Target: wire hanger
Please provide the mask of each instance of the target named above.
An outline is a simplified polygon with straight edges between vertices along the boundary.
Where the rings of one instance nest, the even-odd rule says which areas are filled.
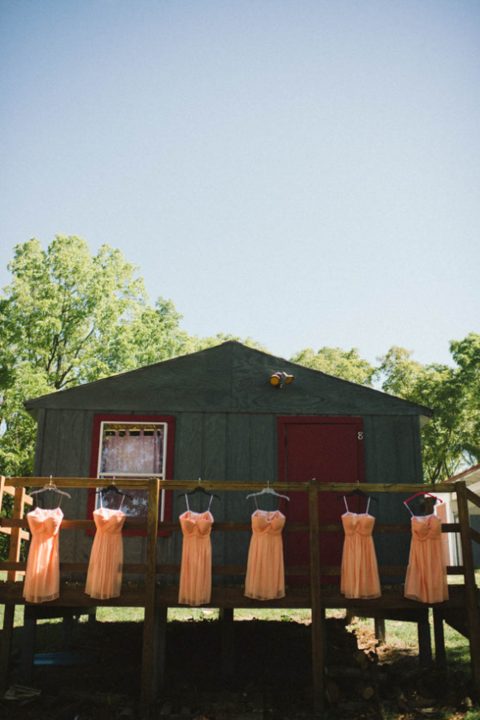
[[[114,493],[123,497],[124,498],[132,499],[133,496],[121,490],[116,486],[115,481],[115,476],[113,476],[109,485],[101,488],[95,492],[102,495],[102,497],[110,493]]]
[[[50,474],[49,482],[41,488],[37,490],[30,491],[30,495],[36,495],[41,494],[48,491],[53,492],[61,496],[64,496],[71,499],[71,495],[67,492],[59,489],[53,481],[52,476]]]
[[[345,497],[349,497],[358,496],[378,503],[378,498],[370,495],[359,488],[355,488],[355,490],[348,492],[343,493],[344,498]]]
[[[439,502],[443,504],[443,500],[437,496],[434,495],[427,491],[420,491],[415,493],[402,502],[405,504],[409,502],[415,498],[422,495],[427,496],[433,498]]]
[[[378,504],[378,498],[367,493],[363,491],[358,487],[349,492],[344,492],[342,497],[346,505],[346,498],[356,496],[367,500],[369,505],[372,501]],[[339,500],[340,498],[338,495],[337,499]]]
[[[246,497],[246,499],[253,497],[257,497],[266,494],[270,494],[284,499],[290,502],[290,498],[286,495],[277,492],[274,488],[270,487],[270,483],[271,482],[267,481],[267,486],[256,492],[248,494]]]
[[[372,501],[376,502],[378,505],[378,498],[369,494],[365,492],[359,488],[357,482],[357,487],[353,490],[349,492],[344,492],[342,496],[347,512],[349,512],[349,508],[347,502],[347,498],[356,496],[363,499],[367,500],[366,513],[368,515],[369,508]],[[338,495],[337,497],[338,501],[340,498]]]
[[[427,491],[418,491],[405,500],[404,499],[403,503],[413,517],[413,512],[409,506],[409,502],[415,498],[419,496],[427,496],[434,499],[439,503],[443,503],[443,500],[440,498]]]
[[[203,494],[209,497],[212,497],[221,500],[219,495],[206,490],[201,484],[201,478],[199,476],[197,486],[185,494],[190,496],[196,494]]]

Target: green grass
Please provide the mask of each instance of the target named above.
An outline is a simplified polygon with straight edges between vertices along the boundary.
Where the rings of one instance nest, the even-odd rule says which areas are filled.
[[[240,621],[253,619],[277,621],[299,622],[304,624],[311,622],[311,611],[306,609],[297,610],[279,609],[235,609],[233,618]],[[98,621],[103,622],[143,622],[144,614],[143,608],[126,608],[98,607],[96,616]],[[168,621],[206,621],[219,620],[219,610],[215,608],[169,608],[168,613]]]
[[[396,621],[386,621],[386,632],[387,642],[397,645],[399,647],[416,647],[418,642],[416,624]],[[444,622],[445,643],[448,654],[457,659],[464,658],[465,653],[469,654],[469,644],[467,639]],[[433,628],[432,619],[430,616],[430,624],[432,639],[433,637]]]

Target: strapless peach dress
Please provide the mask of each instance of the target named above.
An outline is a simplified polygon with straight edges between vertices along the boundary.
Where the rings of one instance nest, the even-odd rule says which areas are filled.
[[[348,511],[341,516],[343,528],[345,533],[341,566],[341,575],[340,592],[348,598],[359,598],[368,599],[380,597],[381,593],[377,560],[372,535],[375,522],[375,518],[367,513],[358,514]]]
[[[448,599],[448,589],[446,568],[442,550],[442,523],[439,517],[433,514],[424,516],[411,516],[411,542],[409,560],[406,575],[404,593],[406,598],[426,603],[437,603]]]
[[[23,592],[25,600],[32,603],[40,603],[56,599],[59,595],[60,578],[59,565],[59,530],[64,516],[62,510],[58,507],[54,509],[45,509],[38,507],[26,515],[31,535],[31,540],[28,554]]]
[[[119,509],[100,507],[93,512],[94,521],[96,526],[96,532],[91,551],[85,588],[85,593],[96,599],[107,599],[119,596],[121,591],[123,568],[123,545],[122,530],[126,517],[125,513]]]
[[[283,547],[282,533],[286,520],[285,516],[279,511],[267,511],[256,509],[251,518],[252,534],[249,547],[244,596],[254,599],[263,600],[277,599],[285,596],[285,585]]]
[[[210,510],[200,513],[188,510],[178,517],[183,537],[182,544],[182,550],[178,602],[186,605],[197,606],[209,603],[211,598],[212,570],[211,531],[214,520]]]

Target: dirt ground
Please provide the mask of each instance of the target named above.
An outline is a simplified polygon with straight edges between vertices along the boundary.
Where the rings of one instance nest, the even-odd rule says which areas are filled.
[[[251,620],[234,624],[235,659],[230,669],[222,660],[220,622],[173,622],[168,624],[165,688],[150,717],[163,720],[306,720],[313,717],[312,706],[310,626],[298,623]],[[460,671],[450,667],[447,673],[439,673],[432,669],[420,669],[416,656],[390,651],[388,645],[377,649],[373,635],[364,631],[358,639],[338,620],[328,620],[327,695],[324,720],[448,720],[473,720],[480,717],[480,711],[472,702],[468,678]],[[8,720],[138,720],[142,717],[135,702],[139,691],[142,623],[81,623],[75,629],[71,654],[63,657],[78,664],[67,666],[36,666],[31,687],[40,692],[36,697],[15,697],[14,687],[19,681],[15,664],[9,684],[13,698],[0,701],[0,717]],[[38,630],[38,646],[42,651],[53,649],[45,646],[46,630],[41,625]]]

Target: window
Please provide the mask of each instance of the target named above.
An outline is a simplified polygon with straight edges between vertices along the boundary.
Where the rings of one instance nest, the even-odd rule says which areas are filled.
[[[130,477],[157,477],[164,479],[171,476],[173,465],[173,443],[174,423],[173,418],[157,417],[148,417],[117,416],[95,416],[91,467],[92,475],[115,481],[119,488],[123,487],[120,479]],[[130,517],[146,518],[148,500],[146,491],[129,489],[128,494],[132,498],[124,498],[122,507]],[[166,492],[162,490],[160,500],[160,520],[170,519],[170,505]],[[105,496],[104,504],[118,507],[118,498],[113,494]],[[96,504],[93,500],[91,509]]]

